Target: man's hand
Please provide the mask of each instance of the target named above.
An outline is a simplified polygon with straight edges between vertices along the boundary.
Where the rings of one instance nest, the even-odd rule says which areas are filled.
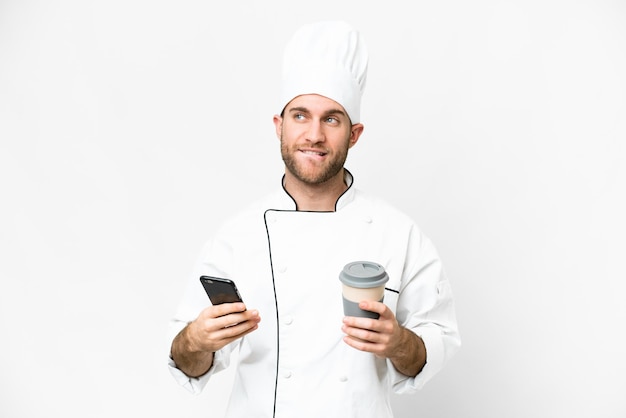
[[[198,317],[187,325],[174,339],[171,350],[172,357],[177,367],[190,377],[197,377],[206,373],[212,365],[213,359],[213,353],[233,341],[257,329],[260,321],[258,311],[254,310],[248,311],[243,303],[226,303],[207,307],[202,311]]]
[[[380,302],[364,301],[358,305],[361,309],[378,313],[380,317],[376,319],[356,317],[344,317],[342,330],[346,335],[343,340],[352,347],[361,351],[370,352],[382,358],[389,358],[396,369],[402,374],[413,377],[421,371],[426,362],[426,350],[422,339],[414,333],[399,325],[394,314],[387,306]]]

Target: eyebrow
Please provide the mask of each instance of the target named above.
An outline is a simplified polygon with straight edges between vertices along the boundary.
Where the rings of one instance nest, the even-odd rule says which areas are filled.
[[[337,115],[342,115],[346,117],[347,117],[346,113],[342,110],[337,108],[338,109],[330,109],[324,112],[324,116]],[[293,107],[288,110],[289,113],[295,112],[310,113],[309,109],[305,107]]]

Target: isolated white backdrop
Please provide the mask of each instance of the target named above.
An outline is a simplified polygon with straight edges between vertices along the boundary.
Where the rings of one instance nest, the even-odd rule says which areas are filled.
[[[443,372],[416,396],[394,398],[397,416],[435,418],[626,417],[625,307],[626,73],[626,5],[620,1],[484,1],[409,2],[326,1],[308,2],[95,0],[35,1],[0,0],[0,359],[0,417],[196,417],[221,416],[229,390],[229,373],[195,398],[176,386],[166,370],[166,326],[200,246],[221,220],[236,208],[275,186],[283,169],[270,117],[275,113],[281,50],[286,40],[299,25],[320,19],[345,19],[363,32],[371,52],[369,79],[363,105],[364,134],[347,161],[359,187],[380,194],[413,216],[438,247],[454,289],[464,346]]]

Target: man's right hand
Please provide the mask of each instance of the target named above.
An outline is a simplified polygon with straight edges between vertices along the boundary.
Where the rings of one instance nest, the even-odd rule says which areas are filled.
[[[190,377],[198,377],[206,373],[212,365],[213,359],[213,353],[233,341],[257,329],[261,318],[256,310],[247,310],[243,303],[227,303],[206,307],[195,320],[191,322],[174,338],[171,349],[172,358],[178,368]]]

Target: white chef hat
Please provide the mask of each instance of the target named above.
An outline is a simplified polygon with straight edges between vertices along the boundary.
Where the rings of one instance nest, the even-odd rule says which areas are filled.
[[[334,100],[344,107],[352,123],[360,123],[360,104],[366,81],[368,58],[367,48],[359,33],[346,23],[341,21],[324,21],[305,25],[297,30],[285,48],[283,59],[281,99],[281,110],[297,96],[305,94],[318,94]]]

